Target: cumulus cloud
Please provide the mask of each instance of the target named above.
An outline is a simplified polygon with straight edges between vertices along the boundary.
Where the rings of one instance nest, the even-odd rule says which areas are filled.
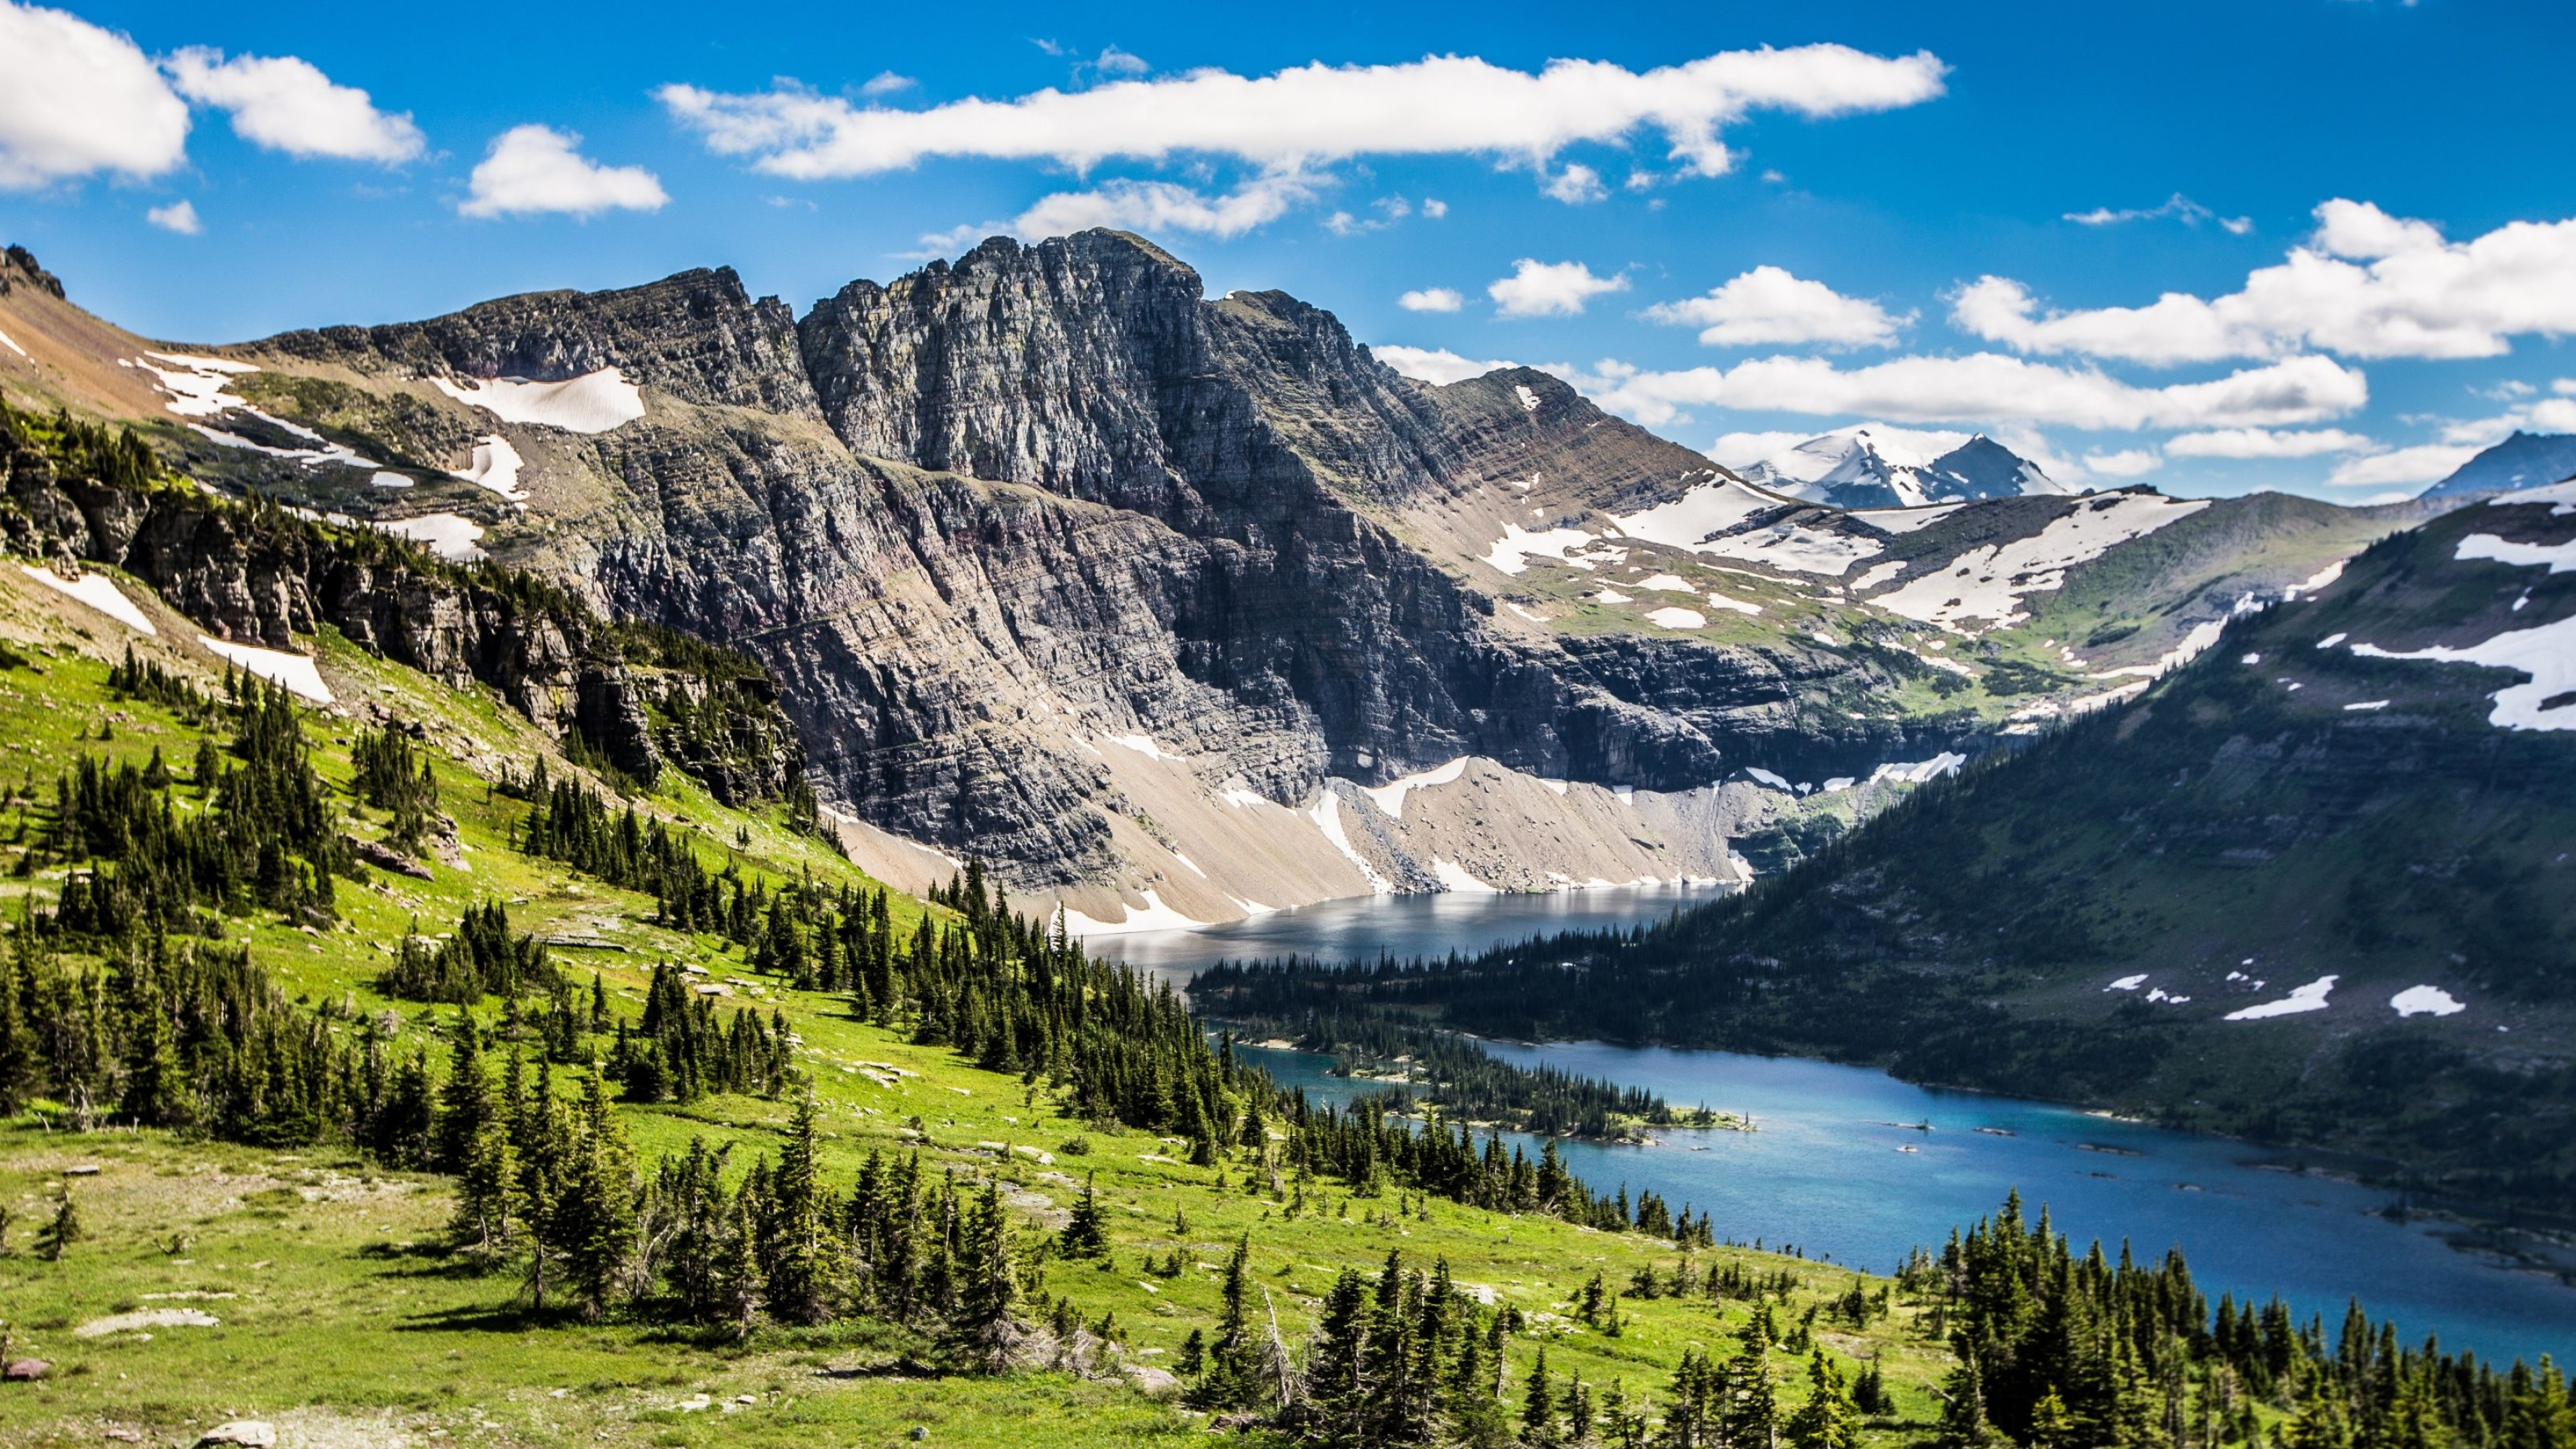
[[[1493,281],[1486,290],[1504,317],[1572,316],[1583,312],[1590,297],[1627,290],[1629,284],[1625,276],[1596,277],[1582,261],[1544,264],[1527,257],[1517,260],[1514,275]]]
[[[61,11],[0,1],[0,189],[29,189],[105,171],[139,179],[163,174],[183,163],[190,120],[187,107],[132,40]]]
[[[332,82],[322,71],[300,58],[240,56],[227,60],[220,50],[194,46],[173,54],[164,63],[177,92],[194,102],[230,112],[235,133],[258,146],[301,158],[331,158],[395,164],[415,159],[426,150],[425,138],[408,114],[388,114],[376,108],[366,91]]]
[[[1451,288],[1435,287],[1405,291],[1398,299],[1399,305],[1406,310],[1416,312],[1453,313],[1460,310],[1464,302],[1462,294]]]
[[[2164,458],[2151,447],[2107,452],[2087,452],[2081,461],[2086,472],[2104,477],[2122,480],[2134,480],[2163,466]]]
[[[1606,199],[1608,193],[1597,171],[1592,167],[1578,163],[1569,163],[1555,176],[1548,179],[1541,188],[1548,197],[1570,205],[1588,204]]]
[[[861,85],[860,90],[863,95],[874,98],[905,91],[917,87],[917,79],[886,69]]]
[[[2467,445],[2430,444],[2397,449],[2373,456],[2352,459],[2337,466],[2326,480],[2328,487],[2352,487],[2431,483],[2448,476],[2480,450]]]
[[[1102,227],[1149,233],[1187,233],[1227,240],[1276,219],[1323,187],[1322,179],[1294,172],[1256,178],[1228,193],[1208,194],[1171,182],[1116,179],[1094,189],[1047,195],[1014,218],[964,226],[922,236],[923,256],[938,256],[987,236],[1006,234],[1033,241]]]
[[[1558,60],[1533,74],[1462,55],[1375,66],[1313,64],[1256,77],[1210,69],[1151,80],[1122,80],[1070,93],[1049,88],[1010,100],[968,99],[912,111],[866,106],[790,84],[757,93],[723,93],[680,83],[656,93],[671,115],[719,154],[748,157],[764,171],[801,179],[841,178],[904,169],[934,157],[1042,160],[1083,169],[1114,158],[1160,160],[1179,153],[1229,157],[1268,169],[1378,155],[1485,154],[1543,170],[1569,145],[1620,141],[1643,129],[1661,133],[1676,164],[1699,175],[1723,174],[1734,161],[1719,132],[1757,109],[1821,117],[1913,106],[1942,95],[1947,66],[1931,53],[1881,57],[1836,44],[1726,52],[1640,73],[1607,62]]]
[[[2275,460],[2305,458],[2341,453],[2379,452],[2382,446],[2370,437],[2338,429],[2286,430],[2247,427],[2206,430],[2179,434],[2165,441],[2164,450],[2170,456]]]
[[[669,200],[657,177],[644,167],[607,167],[578,153],[579,135],[537,124],[513,127],[494,140],[485,159],[473,169],[469,179],[469,198],[457,207],[462,215],[479,218],[554,213],[586,217],[612,209],[655,211]]]
[[[1446,201],[1435,198],[1426,198],[1421,205],[1421,212],[1424,217],[1435,220],[1445,218],[1449,209]]]
[[[2119,358],[2154,364],[2284,356],[2309,348],[2358,357],[2464,358],[2503,355],[2515,335],[2576,335],[2576,221],[2510,223],[2465,242],[2449,242],[2431,222],[2392,217],[2374,204],[2337,199],[2316,207],[2317,229],[2279,265],[2256,270],[2240,291],[2212,299],[2172,292],[2145,306],[2046,312],[2022,283],[1990,275],[1962,290],[1954,300],[1953,321],[1973,335],[2026,352]]]
[[[1403,375],[1439,385],[1445,385],[1480,376],[1496,370],[1516,367],[1522,365],[1508,360],[1472,360],[1448,349],[1427,349],[1393,344],[1374,346],[1371,351],[1378,360]],[[1562,369],[1548,368],[1552,372]]]
[[[2193,226],[2212,220],[2233,235],[2246,235],[2254,228],[2251,217],[2221,218],[2210,208],[2177,192],[2156,207],[2137,209],[2113,209],[2101,206],[2089,211],[2065,213],[2061,219],[2083,225],[2101,227],[2140,221],[2173,218]]]
[[[1912,314],[1896,317],[1874,301],[1844,296],[1823,283],[1799,278],[1778,266],[1762,265],[1734,278],[1703,296],[1648,307],[1645,316],[1659,322],[1702,326],[1698,340],[1710,346],[1761,344],[1822,344],[1832,346],[1885,346],[1894,343],[1897,331],[1912,320]]]
[[[146,213],[146,220],[152,225],[182,235],[193,236],[202,233],[202,224],[191,201],[183,199],[170,204],[149,209]]]
[[[1695,406],[1822,415],[1874,415],[1900,422],[2060,425],[2089,430],[2282,426],[2340,417],[2367,405],[2365,375],[2320,356],[2300,356],[2207,381],[2156,387],[2142,387],[2099,373],[1991,353],[1955,357],[1908,357],[1848,370],[1822,358],[1776,357],[1747,361],[1730,368],[1703,367],[1659,373],[1602,363],[1578,383],[1603,406],[1651,427],[1671,422]]]
[[[1705,456],[1727,467],[1740,469],[1796,446],[1813,435],[1796,431],[1736,431],[1722,434],[1704,451]]]

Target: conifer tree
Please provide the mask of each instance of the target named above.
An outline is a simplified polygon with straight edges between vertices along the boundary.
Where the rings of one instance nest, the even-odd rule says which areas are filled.
[[[815,1101],[810,1086],[799,1096],[771,1189],[771,1250],[766,1272],[768,1310],[789,1324],[816,1324],[826,1321],[835,1313],[835,1286],[838,1280],[838,1242],[828,1229],[819,1171]]]
[[[496,1117],[485,1119],[468,1148],[459,1178],[457,1209],[450,1229],[459,1245],[486,1265],[497,1260],[508,1248],[513,1238],[519,1188],[517,1162],[505,1125]]]
[[[1104,1216],[1095,1192],[1096,1174],[1088,1175],[1081,1195],[1077,1200],[1060,1235],[1060,1251],[1066,1258],[1079,1261],[1101,1257],[1108,1249]]]
[[[1809,1367],[1810,1394],[1787,1421],[1785,1436],[1794,1449],[1856,1449],[1860,1441],[1860,1416],[1852,1403],[1842,1370],[1820,1348],[1811,1352]]]
[[[1521,1419],[1522,1441],[1536,1449],[1545,1449],[1556,1444],[1556,1402],[1550,1382],[1544,1344],[1538,1349],[1533,1366],[1526,1382]]]
[[[997,1183],[989,1180],[964,1219],[960,1259],[957,1308],[950,1314],[941,1345],[950,1361],[968,1373],[1000,1373],[1012,1368],[1030,1331],[1018,1314],[1020,1294],[1005,1215]]]
[[[565,1279],[586,1318],[602,1317],[620,1296],[637,1239],[636,1190],[630,1149],[607,1099],[604,1082],[595,1066],[587,1076],[583,1112],[565,1154],[560,1193],[552,1206],[548,1227],[563,1258]]]

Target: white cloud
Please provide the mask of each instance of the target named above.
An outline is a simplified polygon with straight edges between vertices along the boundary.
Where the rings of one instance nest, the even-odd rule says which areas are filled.
[[[2326,481],[2329,487],[2348,487],[2432,483],[2449,475],[2480,451],[2477,447],[2430,444],[2397,449],[2380,455],[2351,459],[2335,468]]]
[[[1427,349],[1392,344],[1374,346],[1371,350],[1378,360],[1403,375],[1436,384],[1445,385],[1480,376],[1496,370],[1517,367],[1521,364],[1508,360],[1473,360],[1447,349]],[[1560,372],[1561,368],[1542,368],[1551,372]]]
[[[1990,353],[1956,357],[1907,357],[1846,371],[1827,359],[1779,357],[1746,361],[1728,369],[1702,367],[1670,372],[1645,372],[1614,363],[1600,364],[1578,383],[1603,406],[1652,427],[1671,422],[1696,405],[1820,415],[1875,415],[1899,422],[2061,425],[2087,430],[2272,426],[2313,422],[2352,413],[2368,403],[2365,375],[2322,357],[2300,356],[2207,381],[2158,387],[2140,387],[2089,369],[2076,369]]]
[[[860,86],[861,94],[874,98],[896,93],[914,88],[920,83],[914,78],[902,75],[886,69]]]
[[[1779,266],[1761,265],[1734,278],[1703,296],[1649,306],[1645,315],[1654,321],[1703,326],[1698,339],[1705,345],[1814,344],[1849,346],[1883,346],[1893,344],[1897,331],[1912,320],[1912,314],[1897,318],[1872,300],[1842,296],[1824,283],[1799,278]]]
[[[1459,311],[1465,302],[1462,294],[1451,288],[1435,287],[1406,291],[1398,299],[1399,305],[1406,310],[1417,312],[1452,313]]]
[[[1297,173],[1283,173],[1250,180],[1232,192],[1209,195],[1172,182],[1117,179],[1091,190],[1046,195],[1014,219],[961,227],[921,238],[931,256],[988,236],[1002,233],[1033,241],[1094,228],[1109,228],[1148,233],[1184,232],[1227,240],[1274,220],[1322,188],[1322,179]]]
[[[178,234],[192,236],[201,234],[202,224],[191,201],[183,199],[167,205],[149,209],[146,214],[147,221],[152,225]]]
[[[28,189],[105,170],[136,179],[160,175],[183,163],[190,120],[187,107],[169,88],[161,74],[130,39],[60,11],[0,1],[0,189]]]
[[[2254,228],[2250,217],[2221,218],[2210,208],[2177,192],[2156,207],[2139,209],[2096,208],[2087,212],[2063,214],[2063,220],[2096,227],[2123,224],[2136,221],[2174,218],[2194,227],[2205,221],[2213,221],[2232,234],[2245,236]]]
[[[2560,379],[2552,383],[2552,395],[2516,405],[2500,415],[2477,419],[2444,421],[2438,430],[2443,443],[2484,446],[2500,441],[2516,430],[2543,433],[2576,433],[2576,380]],[[2521,396],[2536,396],[2537,389],[2525,384]]]
[[[1560,173],[1546,181],[1541,189],[1549,198],[1571,205],[1588,204],[1606,199],[1608,193],[1595,168],[1578,163],[1568,163]]]
[[[1832,44],[1730,52],[1639,73],[1608,62],[1557,60],[1534,75],[1463,55],[1376,66],[1307,65],[1256,78],[1210,69],[1153,80],[1125,80],[1073,92],[1046,89],[1011,100],[966,99],[916,111],[857,105],[790,84],[759,93],[721,93],[682,83],[656,93],[671,114],[720,154],[752,157],[759,169],[801,179],[841,178],[904,169],[938,156],[1047,161],[1084,169],[1115,157],[1158,160],[1181,152],[1230,157],[1267,169],[1377,155],[1494,155],[1542,169],[1571,144],[1617,142],[1644,128],[1663,133],[1675,162],[1698,175],[1720,175],[1733,165],[1719,131],[1757,109],[1823,117],[1912,106],[1942,95],[1946,65],[1928,52],[1887,58]]]
[[[1738,431],[1721,434],[1704,452],[1705,456],[1729,468],[1742,468],[1791,448],[1811,437],[1811,433],[1795,431]]]
[[[1447,214],[1449,209],[1447,201],[1427,197],[1421,205],[1422,215],[1430,219],[1443,219]]]
[[[494,140],[485,159],[475,167],[469,179],[470,197],[457,208],[464,216],[485,218],[542,213],[563,213],[585,217],[611,209],[657,210],[669,199],[653,173],[639,166],[607,167],[578,154],[579,135],[537,124],[513,127]]]
[[[2164,451],[2171,456],[2271,460],[2304,458],[2339,453],[2380,452],[2381,445],[2369,437],[2338,429],[2280,430],[2250,427],[2207,430],[2176,435],[2165,442]]]
[[[408,114],[390,115],[377,109],[366,91],[332,82],[322,71],[300,58],[240,56],[227,60],[219,50],[193,46],[171,55],[164,63],[178,92],[192,101],[229,111],[236,134],[254,144],[301,158],[321,157],[395,164],[417,158],[427,149],[425,139]]]
[[[1984,277],[1954,298],[1954,319],[1964,331],[2029,353],[2075,353],[2160,364],[2242,357],[2277,357],[2310,348],[2357,357],[2463,358],[2503,355],[2514,335],[2576,335],[2576,220],[2509,223],[2464,243],[2447,242],[2432,223],[2390,216],[2373,204],[2336,199],[2316,207],[2317,230],[2280,265],[2256,270],[2240,291],[2213,299],[2171,292],[2148,305],[2044,313],[2026,287],[2006,278]]]
[[[2122,450],[2108,453],[2088,452],[2082,459],[2084,469],[2091,473],[2110,478],[2128,480],[2139,478],[2161,467],[2165,459],[2153,448]]]
[[[1527,257],[1517,260],[1514,275],[1491,282],[1487,291],[1505,317],[1571,316],[1581,314],[1591,296],[1626,290],[1629,284],[1624,274],[1598,278],[1580,260],[1546,264]]]
[[[1095,59],[1087,63],[1087,69],[1104,76],[1132,77],[1144,75],[1151,68],[1145,60],[1113,44],[1105,47]]]

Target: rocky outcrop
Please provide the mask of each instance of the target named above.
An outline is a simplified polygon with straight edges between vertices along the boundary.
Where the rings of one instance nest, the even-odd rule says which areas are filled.
[[[114,565],[152,586],[169,606],[220,638],[292,650],[295,636],[330,624],[358,645],[456,686],[488,685],[532,721],[577,730],[622,770],[649,779],[661,762],[641,727],[642,709],[622,660],[593,646],[596,623],[573,599],[533,580],[445,567],[387,539],[313,525],[273,507],[235,504],[186,485],[120,483],[62,466],[0,417],[0,536],[20,555]]]

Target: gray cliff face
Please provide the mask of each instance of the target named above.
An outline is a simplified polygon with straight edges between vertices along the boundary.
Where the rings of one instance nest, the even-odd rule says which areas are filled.
[[[1293,807],[1333,775],[1372,782],[1471,753],[1547,778],[1687,791],[1751,762],[1815,777],[1858,772],[1912,746],[1899,724],[1817,726],[1811,706],[1852,662],[1797,650],[1505,631],[1489,599],[1400,533],[1404,509],[1547,468],[1567,496],[1609,507],[1641,505],[1710,470],[1705,459],[1602,414],[1554,379],[1527,372],[1434,389],[1379,366],[1329,314],[1273,292],[1204,300],[1196,273],[1139,239],[1101,231],[1027,247],[1003,239],[885,286],[857,281],[795,323],[774,300],[751,300],[730,271],[694,272],[628,291],[511,297],[428,322],[290,334],[257,345],[257,356],[335,363],[372,376],[569,377],[612,365],[648,390],[646,416],[595,436],[542,431],[542,444],[582,475],[541,498],[506,555],[550,570],[616,616],[649,619],[740,648],[770,669],[817,777],[869,821],[907,837],[996,862],[1022,886],[1092,880],[1116,869],[1115,817],[1155,829],[1104,766],[1102,739],[1143,735],[1190,756],[1201,789],[1232,786]]]

